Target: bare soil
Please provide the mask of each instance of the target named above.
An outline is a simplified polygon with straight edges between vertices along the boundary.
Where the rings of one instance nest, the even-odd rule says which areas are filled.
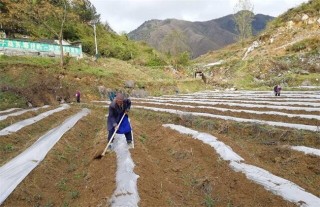
[[[320,148],[319,137],[317,133],[295,131],[291,129],[281,129],[251,124],[242,124],[218,120],[193,117],[181,117],[165,113],[150,112],[145,110],[132,109],[131,118],[135,142],[135,148],[130,150],[132,158],[136,165],[134,170],[136,174],[140,176],[138,180],[138,191],[141,199],[138,205],[142,207],[175,206],[274,206],[297,206],[266,190],[261,186],[247,179],[244,174],[235,172],[229,168],[228,162],[221,160],[213,148],[186,135],[182,135],[161,125],[167,123],[180,124],[201,131],[215,135],[220,140],[231,146],[233,150],[245,159],[246,163],[259,166],[279,176],[294,182],[315,195],[320,196],[320,161],[319,157],[308,155],[290,150],[282,145],[304,144],[311,147]],[[108,200],[112,195],[115,189],[116,158],[115,153],[111,153],[99,160],[93,159],[95,154],[103,150],[106,145],[106,108],[84,104],[72,105],[71,109],[53,115],[16,133],[0,138],[2,163],[5,163],[35,141],[41,135],[84,107],[88,107],[92,110],[89,115],[80,120],[73,128],[66,133],[48,154],[42,163],[29,174],[6,200],[3,204],[4,207],[45,206],[108,206]],[[13,144],[13,150],[5,152],[3,146]]]

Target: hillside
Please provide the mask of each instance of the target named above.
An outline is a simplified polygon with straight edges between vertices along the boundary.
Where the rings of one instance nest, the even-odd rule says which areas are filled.
[[[15,39],[26,39],[30,41],[34,41],[51,43],[62,38],[70,43],[74,42],[78,42],[82,44],[82,51],[87,55],[91,56],[96,55],[95,46],[94,23],[96,27],[96,35],[98,46],[98,57],[114,58],[122,60],[133,60],[137,62],[141,65],[164,65],[167,60],[166,58],[145,44],[136,42],[130,41],[126,35],[117,35],[108,24],[101,22],[100,17],[94,6],[89,0],[51,1],[33,1],[30,3],[27,1],[18,1],[4,0],[0,2],[0,23],[1,25],[0,32],[2,36],[4,32],[6,38]],[[65,21],[60,20],[65,18]]]
[[[246,88],[271,88],[273,85],[280,84],[287,88],[294,87],[311,87],[320,86],[320,78],[319,74],[320,70],[320,38],[320,29],[320,17],[319,13],[320,7],[320,0],[314,0],[292,9],[270,22],[267,29],[256,37],[246,41],[246,45],[234,44],[226,47],[218,51],[213,51],[201,56],[194,61],[196,68],[204,70],[208,78],[208,82],[212,85],[227,87]]]
[[[100,15],[96,13],[95,7],[87,0],[59,1],[34,1],[30,4],[26,1],[15,1],[5,0],[0,3],[1,27],[0,31],[4,38],[13,39],[27,39],[28,41],[51,42],[62,37],[68,42],[81,42],[85,58],[77,60],[65,56],[63,69],[58,66],[58,60],[54,58],[28,57],[11,57],[4,55],[3,51],[0,51],[0,109],[6,108],[11,105],[24,108],[28,105],[39,106],[46,104],[58,104],[61,100],[72,102],[75,91],[80,90],[86,100],[98,99],[99,95],[98,86],[120,90],[135,90],[136,96],[142,93],[144,97],[148,94],[160,95],[166,93],[173,93],[178,90],[187,92],[206,87],[200,81],[191,79],[192,75],[188,74],[178,63],[173,67],[168,65],[171,60],[164,55],[153,49],[146,44],[129,40],[126,35],[119,35],[113,32],[107,23],[100,22]],[[98,60],[94,62],[95,46],[93,27],[89,23],[95,21],[98,47]],[[135,83],[133,87],[124,89],[127,81]],[[66,21],[62,24],[59,20],[65,14]],[[62,34],[58,33],[61,29]],[[187,88],[188,83],[191,87]]]
[[[233,15],[229,15],[227,16],[212,20],[203,22],[192,22],[174,19],[160,20],[153,20],[147,21],[135,30],[129,33],[128,37],[133,40],[144,41],[146,42],[158,50],[167,53],[175,54],[180,51],[190,51],[192,57],[197,57],[209,51],[219,49],[236,41],[237,32],[235,26]],[[273,17],[261,14],[254,15],[254,18],[252,24],[253,34],[256,34],[263,30],[269,20],[273,19]]]
[[[74,95],[77,90],[81,91],[84,101],[88,102],[92,100],[103,99],[104,101],[107,97],[101,97],[98,88],[99,86],[129,93],[134,96],[158,95],[174,93],[178,90],[181,92],[188,92],[200,90],[206,87],[202,80],[196,79],[184,71],[178,71],[169,67],[146,67],[115,59],[106,59],[102,58],[95,61],[90,58],[86,58],[79,60],[71,59],[64,69],[59,68],[58,59],[46,58],[22,57],[14,57],[0,56],[0,71],[2,75],[0,77],[0,109],[4,109],[9,106],[26,107],[28,102],[35,106],[41,106],[45,104],[51,104],[55,105],[60,103],[61,98],[68,102],[73,102],[75,99]],[[128,81],[134,82],[130,88],[125,87]]]

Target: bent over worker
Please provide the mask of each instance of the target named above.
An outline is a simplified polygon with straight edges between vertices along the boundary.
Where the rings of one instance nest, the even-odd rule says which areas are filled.
[[[124,116],[128,116],[128,112],[130,111],[131,104],[131,100],[127,98],[126,100],[123,95],[124,94],[118,93],[115,98],[111,103],[109,106],[109,112],[107,121],[108,131],[108,142],[109,142],[114,132],[118,130],[119,128],[121,117],[125,114],[127,114]],[[124,133],[127,141],[127,143],[131,148],[132,139],[131,128],[130,131]],[[110,149],[113,148],[109,144]]]

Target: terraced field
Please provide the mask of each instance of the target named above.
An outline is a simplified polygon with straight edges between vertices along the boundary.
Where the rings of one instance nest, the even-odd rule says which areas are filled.
[[[93,158],[106,147],[106,127],[107,102],[103,101],[57,106],[47,106],[31,110],[11,109],[0,112],[0,203],[4,206],[137,206],[145,207],[158,206],[315,206],[320,206],[320,93],[316,91],[294,92],[285,92],[278,98],[269,92],[259,91],[241,91],[229,92],[205,91],[200,93],[171,96],[140,98],[132,98],[133,105],[130,115],[134,138],[134,149],[128,148],[122,135],[116,137],[114,150],[101,159]]]

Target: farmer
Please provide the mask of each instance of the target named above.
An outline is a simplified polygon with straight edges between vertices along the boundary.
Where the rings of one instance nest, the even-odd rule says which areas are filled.
[[[115,131],[115,130],[120,131],[119,127],[123,128],[124,128],[122,134],[125,134],[126,140],[129,147],[132,147],[132,142],[131,125],[127,127],[123,125],[129,124],[130,125],[128,122],[128,113],[130,109],[131,105],[131,100],[129,99],[125,99],[122,93],[117,93],[116,97],[115,98],[111,103],[109,106],[109,112],[107,121],[108,131],[108,142],[109,142],[111,138]],[[123,122],[119,125],[119,123],[121,119],[124,114],[126,119],[122,119],[127,121],[127,123]],[[109,146],[109,150],[111,150],[111,143]],[[129,131],[128,128],[128,127],[129,127]]]
[[[77,103],[80,103],[80,92],[78,91],[77,90],[76,95],[75,93]]]
[[[281,89],[282,89],[280,85],[276,85],[274,88],[275,97],[276,96],[280,96]]]
[[[116,95],[116,92],[111,89],[107,92],[108,97],[111,102],[113,101]]]

